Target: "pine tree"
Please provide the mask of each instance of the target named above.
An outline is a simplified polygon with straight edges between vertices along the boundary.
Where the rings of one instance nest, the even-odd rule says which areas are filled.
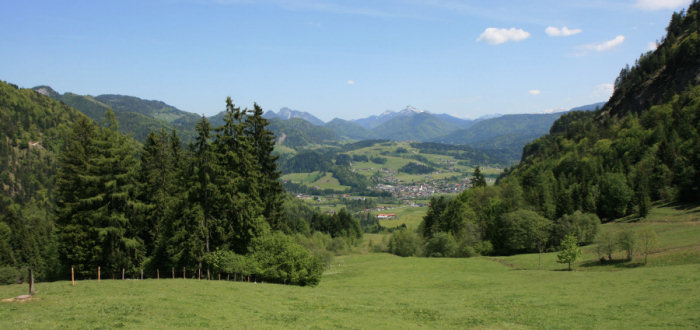
[[[259,188],[261,198],[264,204],[263,214],[272,229],[277,230],[281,229],[284,218],[284,213],[283,206],[285,195],[284,190],[280,181],[280,172],[277,168],[277,162],[278,156],[273,155],[275,143],[275,137],[273,132],[267,129],[269,123],[267,119],[263,118],[263,110],[258,104],[254,104],[254,109],[251,116],[246,116],[246,134],[252,143],[260,174],[257,185]]]
[[[178,139],[174,142],[180,144],[175,131],[171,137],[164,129],[157,133],[151,131],[148,135],[141,152],[141,159],[138,176],[139,188],[139,200],[145,204],[144,212],[140,223],[139,236],[144,242],[147,255],[151,255],[155,247],[155,243],[160,229],[172,200],[174,198],[176,173],[177,166],[176,162],[181,156],[177,154],[181,150],[173,148],[171,139]]]
[[[89,215],[92,207],[90,197],[94,195],[94,185],[91,179],[87,177],[90,160],[97,157],[97,127],[88,117],[79,117],[69,129],[64,146],[58,157],[59,170],[56,178],[57,194],[56,198],[57,210],[57,225],[59,244],[59,254],[64,265],[68,267],[74,266],[79,275],[88,275],[93,266],[92,249],[96,244],[96,237],[89,231],[93,224]]]
[[[484,177],[481,173],[480,167],[476,166],[473,173],[473,177],[471,181],[471,187],[473,188],[484,187],[486,186],[486,182]]]
[[[137,237],[138,229],[131,220],[141,205],[135,199],[135,172],[136,160],[133,154],[134,146],[131,140],[117,131],[118,125],[113,112],[110,110],[105,113],[107,129],[97,129],[95,125],[86,118],[80,118],[73,125],[64,149],[59,156],[59,174],[57,180],[59,189],[57,198],[60,253],[67,266],[74,266],[79,275],[90,276],[99,265],[107,272],[117,273],[123,269],[134,270],[143,258],[143,242]]]
[[[217,156],[212,145],[210,136],[211,130],[210,125],[204,115],[196,127],[198,135],[195,141],[194,148],[192,152],[192,167],[189,175],[191,179],[190,189],[188,198],[191,209],[200,208],[197,211],[189,210],[191,221],[195,220],[199,221],[199,225],[204,233],[204,252],[210,252],[212,233],[221,232],[216,228],[220,218],[216,211],[219,192],[214,180],[222,175],[217,163]]]
[[[226,101],[226,113],[224,117],[224,125],[216,129],[217,132],[214,141],[221,172],[217,177],[217,185],[220,189],[219,214],[221,218],[219,230],[223,232],[225,241],[230,249],[242,255],[246,253],[252,239],[264,232],[268,227],[262,213],[264,208],[260,196],[258,184],[261,175],[252,141],[246,134],[246,113],[234,105],[230,97]]]
[[[135,179],[135,173],[137,162],[134,156],[135,145],[131,139],[119,133],[117,120],[113,112],[109,110],[105,113],[106,129],[102,129],[96,142],[99,152],[98,157],[92,158],[89,163],[88,172],[92,174],[96,186],[95,195],[91,198],[94,203],[91,215],[94,221],[92,230],[96,231],[97,245],[94,250],[96,254],[94,257],[96,262],[107,271],[117,272],[123,269],[134,271],[144,258],[143,241],[138,237],[139,229],[132,221],[138,209],[143,209],[143,205],[135,199],[136,190]]]

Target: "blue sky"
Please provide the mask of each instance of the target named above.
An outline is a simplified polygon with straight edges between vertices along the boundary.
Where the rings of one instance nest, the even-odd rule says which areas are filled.
[[[672,13],[686,7],[690,0],[486,1],[428,0],[325,1],[321,0],[256,0],[22,1],[0,0],[0,79],[26,87],[47,84],[61,93],[91,94],[122,94],[164,101],[183,110],[209,115],[223,111],[226,96],[231,96],[236,104],[250,108],[255,101],[268,111],[286,107],[310,112],[325,121],[335,118],[355,119],[410,105],[436,113],[444,113],[470,118],[497,113],[534,113],[577,106],[607,100],[617,74],[625,64],[631,64],[663,36]]]

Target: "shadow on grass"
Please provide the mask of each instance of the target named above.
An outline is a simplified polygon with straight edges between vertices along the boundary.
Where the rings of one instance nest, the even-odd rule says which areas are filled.
[[[594,267],[613,266],[617,268],[636,268],[645,265],[640,262],[634,262],[627,260],[615,259],[611,261],[607,260],[602,261],[600,260],[593,260],[585,262],[578,265],[581,267],[590,268]]]
[[[669,207],[679,211],[687,211],[695,209],[700,207],[700,202],[683,203],[681,202],[671,202],[673,203],[669,203],[660,205],[660,206],[665,207]],[[700,209],[698,209],[687,213],[700,213]]]

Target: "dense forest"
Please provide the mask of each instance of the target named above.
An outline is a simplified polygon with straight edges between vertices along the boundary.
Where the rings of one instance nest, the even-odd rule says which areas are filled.
[[[102,126],[61,102],[55,101],[37,92],[1,82],[0,104],[3,139],[0,151],[2,188],[0,231],[0,277],[3,282],[15,282],[27,274],[23,269],[31,267],[39,280],[64,279],[72,267],[79,278],[94,278],[99,266],[104,277],[136,276],[142,269],[149,274],[174,269],[193,275],[206,270],[206,276],[222,272],[266,281],[303,285],[316,285],[328,260],[328,253],[357,240],[361,235],[359,222],[342,209],[337,215],[326,216],[311,208],[290,202],[280,182],[276,156],[272,152],[276,141],[258,104],[251,110],[237,108],[228,98],[222,125],[213,129],[205,116],[197,123],[195,140],[184,147],[176,131],[150,131],[142,145],[118,131],[119,123],[113,111],[107,109]]]
[[[540,251],[557,248],[567,235],[574,235],[579,245],[590,243],[595,239],[600,223],[625,216],[646,217],[653,202],[695,202],[700,200],[700,94],[700,4],[695,0],[687,10],[673,15],[665,37],[656,50],[642,55],[633,67],[624,68],[617,79],[614,92],[608,103],[600,110],[591,112],[578,111],[567,113],[553,123],[549,134],[534,141],[525,147],[521,162],[506,172],[495,186],[470,188],[454,198],[434,198],[417,234],[407,232],[393,237],[388,249],[399,255],[451,256],[468,256],[478,254],[505,254]]]

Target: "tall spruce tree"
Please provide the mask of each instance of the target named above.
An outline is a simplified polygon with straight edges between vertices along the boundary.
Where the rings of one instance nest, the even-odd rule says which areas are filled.
[[[88,169],[95,181],[96,187],[92,213],[98,244],[95,248],[96,260],[107,271],[117,272],[123,269],[134,271],[140,264],[144,257],[143,241],[138,237],[139,229],[132,221],[138,209],[143,209],[143,204],[138,202],[135,197],[136,191],[136,178],[135,174],[137,163],[134,153],[136,149],[132,139],[119,133],[117,120],[113,112],[109,109],[105,115],[106,129],[102,129],[96,142],[99,152],[97,157],[91,159]]]
[[[96,144],[98,128],[88,117],[78,117],[76,121],[72,123],[65,139],[65,144],[58,157],[59,169],[56,180],[57,191],[56,196],[57,212],[57,225],[59,244],[59,252],[63,264],[68,267],[75,266],[78,276],[89,276],[91,269],[95,266],[92,254],[97,238],[91,231],[93,224],[92,217],[89,216],[93,203],[91,197],[94,197],[95,189],[92,178],[87,176],[91,159],[97,157],[98,150]]]
[[[147,255],[151,255],[154,249],[159,230],[172,200],[175,182],[175,160],[177,156],[172,153],[176,151],[171,147],[169,135],[164,129],[157,133],[151,131],[146,138],[141,153],[141,159],[138,176],[139,188],[139,200],[145,204],[144,211],[141,215],[139,224],[139,237],[143,240]]]
[[[254,104],[252,115],[246,116],[246,134],[251,140],[255,154],[260,174],[259,179],[257,183],[264,206],[263,214],[272,229],[277,230],[281,229],[284,217],[283,202],[284,204],[285,193],[280,180],[280,172],[277,168],[277,162],[278,156],[273,155],[275,143],[275,138],[274,133],[266,128],[269,123],[267,119],[263,118],[263,110],[258,104]]]
[[[99,265],[107,273],[111,272],[115,274],[124,269],[132,271],[140,264],[144,256],[143,243],[138,237],[138,230],[131,221],[140,204],[135,199],[135,172],[136,160],[133,154],[134,146],[131,139],[118,133],[118,124],[112,110],[107,110],[105,117],[106,129],[99,129],[86,118],[80,118],[73,124],[64,149],[59,158],[60,171],[57,180],[59,188],[57,201],[60,251],[66,265],[76,267],[79,275],[92,276]]]
[[[226,107],[223,126],[216,129],[214,141],[221,171],[217,178],[217,184],[220,190],[219,213],[221,217],[221,226],[217,229],[222,231],[223,237],[227,247],[240,254],[246,254],[251,241],[269,228],[264,219],[263,212],[264,208],[260,196],[258,184],[260,180],[260,172],[252,139],[246,133],[246,112],[235,106],[229,96],[226,101]]]

